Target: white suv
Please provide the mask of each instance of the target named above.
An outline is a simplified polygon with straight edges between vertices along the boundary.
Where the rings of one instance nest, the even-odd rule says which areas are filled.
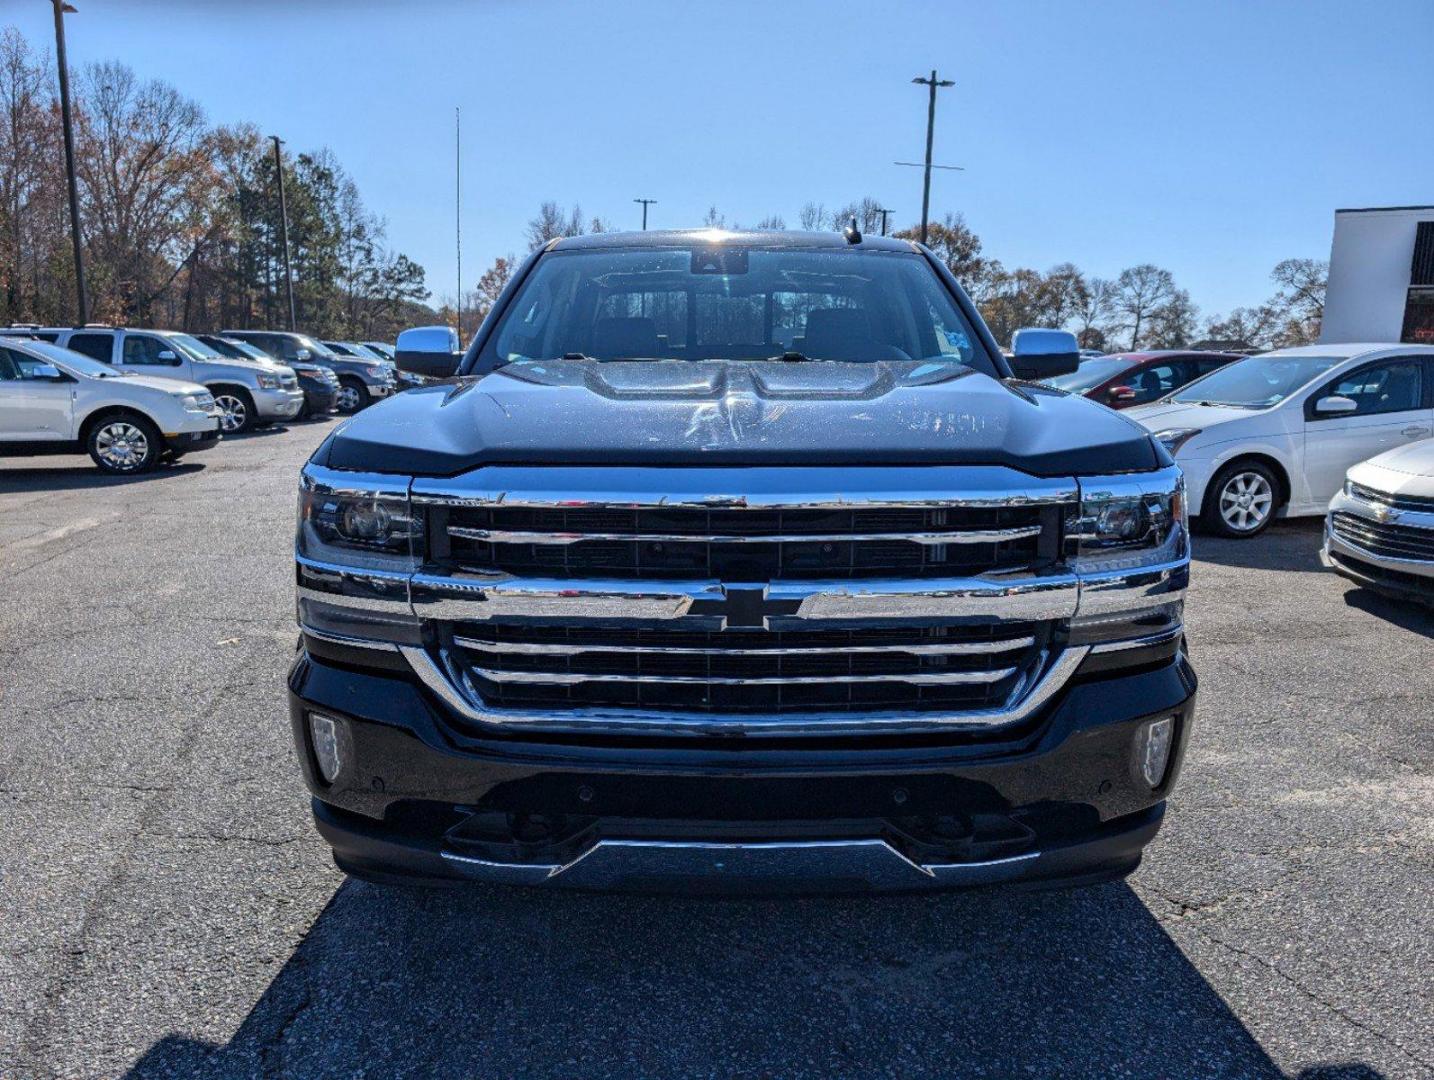
[[[0,338],[0,457],[60,453],[88,452],[102,471],[118,474],[140,473],[155,467],[161,460],[212,447],[220,440],[220,412],[211,393],[201,384],[135,375],[41,341]]]
[[[193,336],[173,331],[88,326],[79,328],[50,327],[23,331],[110,365],[153,377],[198,383],[209,388],[221,411],[221,430],[226,434],[237,434],[267,423],[295,419],[303,407],[304,396],[294,372],[286,366],[229,358]]]
[[[1322,515],[1355,463],[1434,434],[1434,346],[1403,344],[1332,344],[1280,350],[1238,360],[1151,404],[1128,409],[1122,414],[1146,425],[1167,448],[1185,473],[1190,510],[1208,530],[1229,537],[1251,537],[1263,531],[1276,516]]]

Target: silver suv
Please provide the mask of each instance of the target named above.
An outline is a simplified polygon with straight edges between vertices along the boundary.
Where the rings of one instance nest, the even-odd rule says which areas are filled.
[[[108,364],[140,374],[199,383],[210,390],[220,411],[221,430],[226,434],[237,434],[258,426],[295,418],[303,408],[304,396],[294,372],[288,367],[228,358],[191,335],[173,331],[86,326],[82,328],[35,328],[27,333]]]

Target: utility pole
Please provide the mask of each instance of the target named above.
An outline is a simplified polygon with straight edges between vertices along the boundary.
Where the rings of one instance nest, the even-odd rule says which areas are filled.
[[[461,229],[461,109],[455,106],[455,220],[457,267],[457,288],[455,311],[459,341],[463,343],[462,308],[463,303],[462,288]]]
[[[296,332],[296,312],[290,256],[290,250],[283,169],[281,150],[282,140],[277,136],[272,136],[281,215],[281,230],[289,316],[288,325],[290,332]]]
[[[649,198],[635,198],[633,201],[642,205],[642,231],[647,231],[648,206],[657,202],[657,200]]]
[[[881,235],[886,236],[888,232],[888,220],[889,216],[892,212],[891,210],[882,208],[875,211],[881,215]]]
[[[77,12],[76,8],[62,0],[51,0],[53,8],[57,51],[57,62],[62,114],[63,139],[66,159],[68,194],[72,231],[73,256],[76,280],[78,312],[77,325],[83,326],[88,320],[88,305],[83,263],[81,225],[80,220],[65,41],[63,14]]]
[[[928,118],[925,156],[920,240],[923,245],[927,242],[929,211],[929,200],[934,133],[934,121],[937,89],[953,86],[953,80],[938,80],[936,68],[932,70],[929,78],[916,77],[912,79],[912,83],[929,86]]]

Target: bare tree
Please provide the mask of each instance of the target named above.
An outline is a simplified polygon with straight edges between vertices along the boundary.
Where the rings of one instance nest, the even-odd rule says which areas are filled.
[[[585,231],[581,207],[575,204],[570,212],[565,213],[555,201],[545,201],[540,207],[538,214],[527,223],[526,232],[530,251],[535,251],[554,239],[566,236],[582,235]]]
[[[1107,325],[1111,315],[1116,285],[1107,279],[1088,278],[1084,290],[1080,295],[1072,316],[1080,347],[1104,349],[1108,342]]]
[[[1171,272],[1150,264],[1142,264],[1122,271],[1117,280],[1111,310],[1121,320],[1117,328],[1129,331],[1129,348],[1134,349],[1144,342],[1144,335],[1148,332],[1150,320],[1160,308],[1170,302],[1176,290]]]
[[[785,221],[781,215],[768,215],[758,221],[754,228],[757,231],[782,231],[786,229]]]
[[[1198,310],[1187,290],[1172,287],[1170,297],[1152,313],[1149,324],[1148,343],[1151,347],[1163,349],[1175,349],[1187,347],[1196,333]]]
[[[702,225],[707,228],[724,229],[727,227],[727,221],[725,215],[720,214],[715,204],[710,206],[702,221]]]
[[[820,231],[826,229],[829,219],[823,204],[808,201],[802,208],[799,214],[799,221],[802,229],[806,231]]]

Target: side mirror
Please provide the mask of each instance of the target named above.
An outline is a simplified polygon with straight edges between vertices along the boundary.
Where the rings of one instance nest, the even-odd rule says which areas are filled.
[[[1332,394],[1317,401],[1314,408],[1315,414],[1331,416],[1354,413],[1358,408],[1358,403],[1347,397]]]
[[[394,360],[399,371],[434,379],[447,379],[455,376],[463,357],[456,332],[449,326],[427,326],[407,329],[398,335]]]
[[[1031,381],[1036,381],[1077,371],[1080,359],[1078,343],[1074,334],[1067,331],[1049,329],[1023,328],[1013,335],[1011,367],[1016,378]]]
[[[178,365],[179,361],[177,354],[171,350],[165,349],[159,351],[156,355],[156,359],[164,363],[172,365]]]
[[[1109,388],[1107,392],[1108,399],[1112,401],[1129,401],[1134,400],[1137,395],[1135,390],[1131,387],[1123,385],[1118,385]]]
[[[298,348],[294,354],[293,359],[301,362],[310,360],[312,355],[311,350],[304,348]]]
[[[51,364],[39,364],[30,369],[29,378],[37,380],[62,381],[65,377],[59,369]]]

